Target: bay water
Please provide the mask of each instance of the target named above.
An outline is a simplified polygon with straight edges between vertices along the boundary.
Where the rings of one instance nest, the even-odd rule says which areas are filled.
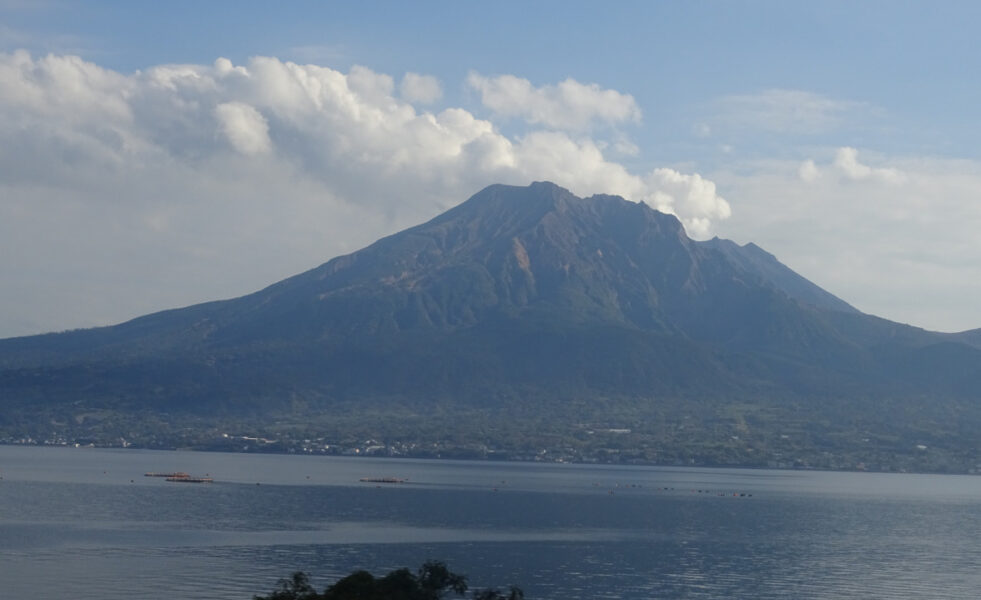
[[[981,477],[955,476],[452,461],[9,446],[0,446],[0,598],[7,600],[247,599],[270,592],[278,579],[298,570],[308,572],[318,589],[358,568],[381,574],[403,566],[414,569],[428,559],[445,561],[451,570],[466,574],[472,587],[519,585],[529,599],[624,598],[977,598],[981,587]],[[178,471],[214,478],[214,483],[172,483],[143,473]],[[369,481],[394,477],[401,483]]]

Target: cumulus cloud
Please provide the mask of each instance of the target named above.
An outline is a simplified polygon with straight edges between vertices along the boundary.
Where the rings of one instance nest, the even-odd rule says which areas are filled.
[[[243,154],[252,155],[265,153],[270,150],[271,144],[268,133],[268,125],[264,117],[254,108],[246,104],[235,102],[217,104],[215,110],[216,116],[222,131],[234,148]]]
[[[103,119],[114,124],[130,120],[131,112],[127,99],[133,88],[132,83],[124,76],[73,56],[58,57],[51,55],[35,60],[25,51],[19,51],[12,54],[3,55],[0,65],[0,88],[4,91],[3,106],[66,121],[76,125],[91,125],[92,121]]]
[[[0,301],[0,335],[31,332],[21,324],[51,321],[51,328],[108,323],[154,310],[248,292],[430,217],[494,182],[521,184],[548,178],[580,195],[611,192],[677,214],[694,236],[708,235],[713,224],[729,215],[729,206],[709,180],[663,168],[637,174],[604,154],[610,144],[586,134],[588,123],[639,120],[639,111],[630,96],[570,81],[529,90],[538,110],[553,107],[558,113],[528,120],[547,128],[560,124],[580,128],[568,131],[530,127],[514,136],[504,136],[494,123],[455,106],[436,112],[418,110],[414,105],[434,96],[433,80],[404,77],[397,89],[393,77],[358,66],[345,72],[258,56],[241,65],[222,58],[209,65],[161,65],[125,75],[72,56],[32,57],[27,51],[0,55],[0,277],[23,297]],[[46,284],[28,280],[64,281],[60,293],[32,302]],[[630,144],[615,137],[612,150],[631,152]],[[484,79],[493,88],[501,81]],[[156,273],[151,285],[145,273]]]
[[[678,215],[686,225],[689,233],[695,237],[706,237],[710,234],[713,222],[730,218],[731,210],[729,203],[717,193],[716,184],[696,174],[683,174],[672,169],[660,168],[651,172],[646,179],[646,187],[649,191],[644,199],[656,209]]]
[[[596,124],[611,125],[623,122],[640,122],[641,110],[631,95],[603,88],[596,84],[584,84],[569,78],[557,84],[535,87],[529,80],[510,75],[487,77],[471,71],[467,79],[467,84],[479,93],[483,105],[501,117],[518,117],[529,123],[562,130],[584,131]]]
[[[418,73],[409,72],[404,75],[400,85],[400,91],[402,98],[411,103],[428,104],[432,104],[441,98],[443,93],[441,84],[437,78],[433,76],[416,74]]]
[[[834,167],[846,177],[852,180],[874,179],[889,183],[902,183],[905,179],[905,175],[900,171],[894,168],[873,168],[858,161],[858,152],[855,148],[843,147],[837,150],[834,160]]]
[[[385,106],[390,104],[394,88],[394,79],[386,74],[377,73],[366,67],[356,65],[347,73],[346,82],[348,89],[354,92],[366,104],[374,106]]]
[[[516,158],[517,169],[525,180],[536,177],[557,181],[582,196],[600,193],[616,194],[635,201],[644,202],[658,210],[678,216],[691,236],[701,238],[710,236],[713,222],[730,217],[731,210],[728,202],[717,193],[715,184],[697,174],[687,175],[668,168],[658,168],[641,175],[631,173],[622,165],[604,158],[601,148],[591,139],[585,138],[577,140],[562,132],[538,131],[523,137],[513,148]]]

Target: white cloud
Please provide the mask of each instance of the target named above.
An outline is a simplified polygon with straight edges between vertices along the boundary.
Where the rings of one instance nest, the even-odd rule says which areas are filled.
[[[348,89],[357,94],[363,102],[376,106],[389,104],[394,90],[394,81],[392,77],[386,74],[377,73],[363,66],[356,65],[347,74],[346,81]]]
[[[501,117],[520,117],[529,123],[562,130],[584,131],[596,124],[611,125],[623,122],[640,122],[641,110],[632,96],[609,89],[603,89],[596,84],[582,84],[570,78],[554,85],[533,86],[529,80],[510,75],[487,77],[471,71],[467,79],[468,85],[480,93],[482,104]]]
[[[685,225],[689,235],[699,238],[710,237],[713,222],[730,217],[729,203],[718,194],[715,185],[697,174],[687,175],[667,168],[659,168],[643,175],[632,174],[622,165],[605,159],[599,146],[589,138],[576,140],[561,132],[535,132],[522,138],[514,146],[517,168],[523,179],[542,178],[558,182],[578,195],[585,196],[600,193],[620,195],[634,201],[642,201],[660,211],[676,215]]]
[[[834,166],[849,179],[853,180],[874,179],[889,183],[902,183],[905,179],[905,175],[899,170],[892,168],[873,168],[858,161],[858,153],[855,148],[843,147],[837,150],[834,161]]]
[[[431,217],[493,182],[523,184],[548,178],[580,195],[613,193],[675,212],[694,235],[708,235],[711,225],[728,216],[728,204],[704,177],[663,169],[637,174],[603,154],[607,145],[586,135],[530,129],[514,137],[504,136],[493,123],[454,106],[438,112],[417,111],[391,77],[360,66],[345,72],[258,56],[239,66],[220,58],[211,65],[160,65],[126,76],[72,56],[36,57],[20,52],[0,55],[0,276],[8,291],[0,301],[0,336],[26,332],[17,324],[47,322],[54,328],[108,323],[159,309],[245,293]],[[542,96],[565,112],[569,123],[640,118],[631,98],[595,87],[563,82]],[[626,102],[624,111],[603,112],[595,103],[603,97]],[[588,100],[577,109],[570,97],[582,92]],[[620,138],[612,149],[630,152],[630,144]]]
[[[644,199],[655,208],[662,211],[677,214],[685,223],[690,235],[701,238],[710,236],[713,222],[730,218],[731,210],[729,203],[718,194],[714,183],[696,174],[683,174],[671,169],[659,168],[650,173],[646,179],[648,194]]]
[[[243,154],[248,155],[262,154],[270,151],[271,143],[268,133],[268,125],[264,117],[253,107],[239,102],[220,103],[215,107],[216,116],[219,122],[221,130],[235,149]]]
[[[798,175],[801,180],[808,183],[815,181],[820,175],[820,171],[813,160],[808,159],[801,163],[798,169]]]
[[[981,327],[981,317],[965,322],[964,315],[979,315],[976,309],[981,293],[981,247],[976,242],[981,223],[981,162],[887,157],[889,168],[873,168],[859,162],[855,153],[846,149],[830,149],[819,161],[758,163],[739,166],[738,172],[713,174],[736,208],[731,218],[717,223],[718,234],[740,241],[757,243],[804,276],[868,313],[931,329],[953,331]],[[811,179],[801,176],[811,168],[821,174]],[[904,185],[896,185],[896,177],[901,177]]]
[[[73,56],[60,57],[51,55],[35,60],[25,50],[1,56],[0,64],[0,89],[4,90],[3,106],[66,121],[78,125],[93,126],[92,121],[102,120],[115,124],[129,121],[131,116],[127,98],[133,87],[131,81],[124,76]]]
[[[400,85],[400,89],[401,97],[410,103],[431,104],[435,102],[441,98],[443,93],[441,85],[439,81],[436,77],[427,75],[422,75],[408,71],[404,76]]]

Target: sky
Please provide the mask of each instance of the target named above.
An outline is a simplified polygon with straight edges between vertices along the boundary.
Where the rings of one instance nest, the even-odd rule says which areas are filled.
[[[188,2],[0,0],[0,338],[111,324],[156,311],[246,294],[433,217],[491,184],[550,180],[581,196],[610,192],[678,216],[695,240],[716,236],[761,246],[796,271],[864,312],[933,330],[958,331],[981,327],[981,53],[976,41],[981,5],[975,2],[581,2]]]

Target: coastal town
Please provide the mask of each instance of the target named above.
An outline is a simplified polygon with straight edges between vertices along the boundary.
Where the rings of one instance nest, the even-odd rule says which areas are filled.
[[[918,472],[976,474],[981,473],[981,465],[967,457],[955,457],[922,444],[913,444],[914,452],[903,455],[867,447],[864,453],[845,450],[832,451],[796,446],[788,435],[782,438],[784,449],[760,452],[736,436],[730,436],[727,444],[658,444],[648,436],[623,428],[607,428],[600,430],[587,430],[583,439],[569,438],[550,445],[515,447],[517,445],[453,440],[418,441],[392,441],[370,437],[295,437],[283,431],[274,437],[267,433],[235,433],[221,432],[211,435],[187,432],[182,436],[159,436],[139,441],[122,437],[112,438],[76,437],[56,434],[46,438],[0,436],[0,444],[92,448],[131,448],[251,453],[296,454],[326,456],[541,462],[560,463],[759,468],[886,472]]]

